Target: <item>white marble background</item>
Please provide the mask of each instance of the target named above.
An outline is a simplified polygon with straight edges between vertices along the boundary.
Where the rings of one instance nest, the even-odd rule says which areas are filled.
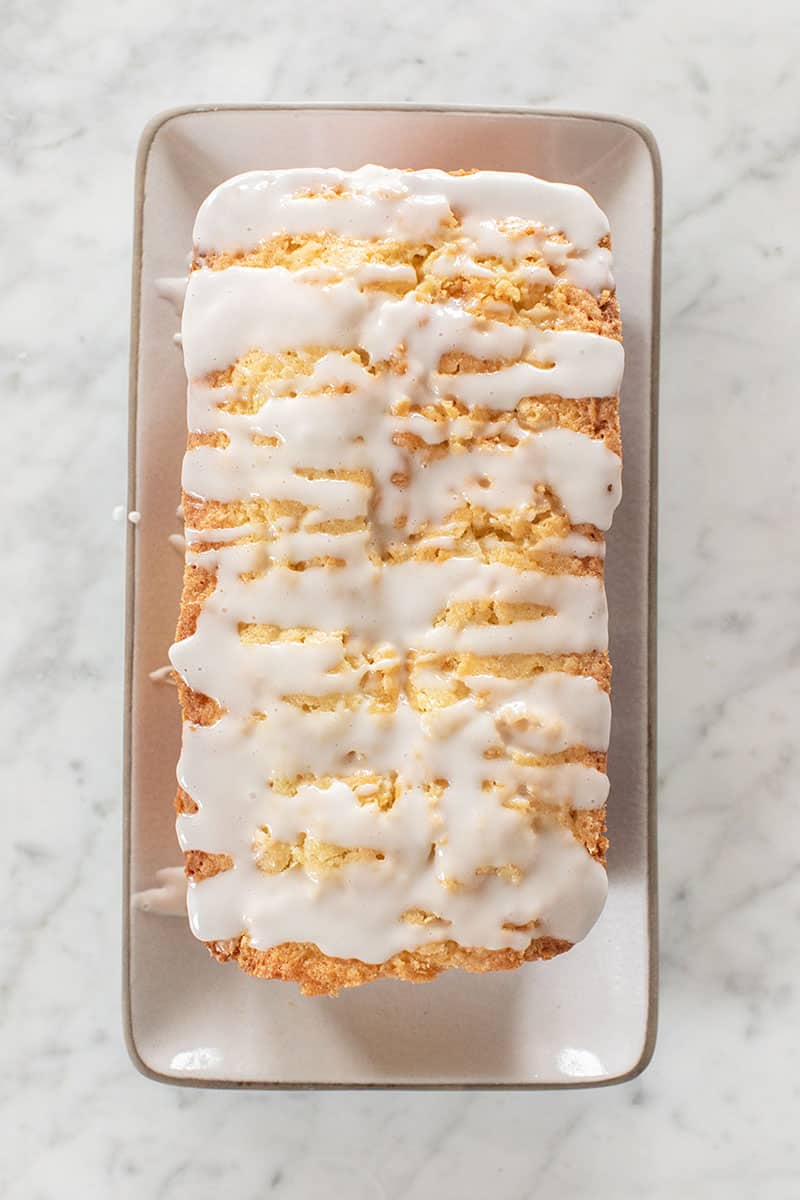
[[[3,1114],[0,1118],[0,1181],[7,1200],[263,1197],[312,1200],[319,1196],[431,1198],[516,1197],[775,1200],[800,1195],[798,1016],[800,880],[797,778],[800,642],[798,345],[800,146],[799,16],[793,2],[576,0],[493,5],[465,0],[194,3],[7,0],[0,82],[3,135],[3,426],[2,751],[4,816],[2,899]],[[146,119],[162,108],[191,102],[305,98],[507,103],[620,112],[646,121],[660,140],[665,168],[665,279],[662,386],[660,804],[663,949],[662,1023],[654,1062],[641,1079],[611,1090],[546,1094],[242,1094],[177,1090],[145,1081],[129,1065],[121,1039],[118,926],[123,529],[109,515],[124,499],[131,210],[135,144]]]

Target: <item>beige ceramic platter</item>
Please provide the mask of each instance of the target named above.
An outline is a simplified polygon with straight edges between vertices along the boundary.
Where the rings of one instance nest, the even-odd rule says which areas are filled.
[[[654,805],[654,649],[655,429],[660,183],[657,153],[647,130],[625,120],[594,115],[437,108],[299,105],[187,109],[161,115],[144,131],[138,164],[133,292],[129,507],[143,514],[129,534],[125,787],[125,1025],[131,1056],[140,1070],[162,1081],[211,1086],[547,1087],[609,1083],[633,1076],[649,1061],[655,1034],[656,948]],[[520,170],[586,187],[610,217],[627,352],[623,394],[624,496],[610,535],[607,576],[614,671],[608,905],[588,940],[557,960],[483,977],[454,972],[421,987],[386,980],[331,998],[302,999],[293,985],[261,982],[211,960],[183,918],[142,910],[131,898],[158,883],[157,871],[180,864],[171,811],[180,723],[174,690],[151,681],[149,673],[164,664],[176,617],[182,563],[167,538],[180,529],[175,514],[185,433],[185,379],[176,343],[177,318],[156,281],[185,273],[195,210],[214,185],[244,170],[314,165],[354,168],[367,161],[390,166]]]

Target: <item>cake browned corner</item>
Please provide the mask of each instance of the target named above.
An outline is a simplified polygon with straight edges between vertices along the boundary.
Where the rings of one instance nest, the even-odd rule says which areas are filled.
[[[593,199],[579,188],[519,174],[368,168],[252,171],[221,184],[200,207],[183,320],[189,434],[182,476],[187,558],[176,642],[171,651],[184,716],[176,822],[186,862],[191,928],[216,957],[259,977],[295,981],[305,994],[328,994],[381,977],[423,982],[452,967],[484,973],[558,955],[587,934],[604,905],[610,673],[604,581],[604,537],[620,494],[619,389],[623,360],[607,220]]]

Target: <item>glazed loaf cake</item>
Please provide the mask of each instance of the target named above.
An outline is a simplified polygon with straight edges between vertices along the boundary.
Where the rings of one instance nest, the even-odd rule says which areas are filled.
[[[371,165],[352,172],[316,169],[247,173],[218,186],[200,209],[183,320],[189,435],[182,479],[187,548],[180,618],[172,655],[184,718],[176,826],[185,855],[192,929],[216,957],[257,976],[297,981],[305,994],[330,993],[383,976],[421,982],[452,966],[487,972],[558,954],[586,935],[605,903],[606,763],[610,718],[603,538],[621,494],[618,395],[623,359],[607,220],[587,192],[520,174],[389,170]]]

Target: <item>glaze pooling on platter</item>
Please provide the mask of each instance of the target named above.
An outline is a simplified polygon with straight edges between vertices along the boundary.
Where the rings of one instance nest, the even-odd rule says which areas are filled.
[[[586,192],[521,175],[365,169],[251,172],[222,184],[200,208],[183,318],[190,440],[183,468],[188,596],[196,611],[169,655],[188,697],[200,698],[185,725],[178,783],[191,802],[177,820],[183,850],[215,857],[220,869],[189,884],[189,913],[195,935],[212,943],[246,934],[255,948],[310,942],[329,956],[373,963],[447,939],[467,947],[524,950],[535,936],[578,941],[597,919],[607,889],[603,865],[577,834],[581,814],[602,812],[608,792],[605,763],[610,724],[602,537],[621,495],[616,408],[624,355],[614,332],[598,331],[597,306],[613,289],[605,218]],[[301,255],[315,238],[315,261]]]
[[[133,894],[131,898],[132,907],[141,911],[168,916],[187,917],[187,883],[184,869],[180,867],[168,867],[156,870],[156,886]]]

